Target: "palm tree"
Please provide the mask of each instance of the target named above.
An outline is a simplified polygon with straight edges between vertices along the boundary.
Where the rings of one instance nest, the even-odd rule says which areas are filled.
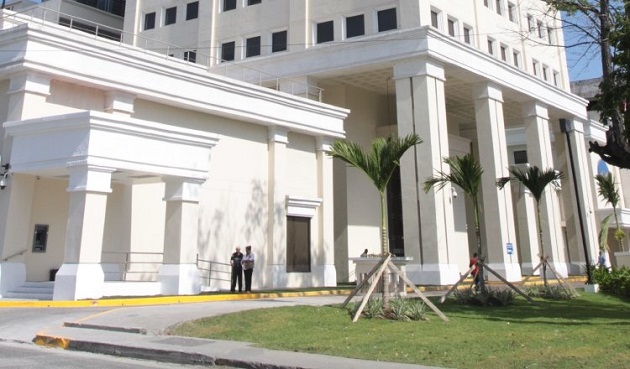
[[[606,203],[609,203],[613,208],[613,213],[616,224],[615,238],[619,244],[620,251],[624,251],[622,240],[625,236],[625,233],[620,228],[616,210],[620,200],[620,196],[616,186],[614,177],[611,172],[606,174],[599,174],[595,176],[596,181],[598,185],[598,193]]]
[[[338,158],[354,167],[363,171],[372,181],[379,192],[381,203],[381,246],[383,258],[386,258],[389,254],[389,247],[387,227],[386,192],[387,186],[395,170],[400,164],[400,159],[407,150],[415,145],[422,143],[422,141],[417,134],[411,134],[402,138],[377,138],[373,140],[370,150],[366,152],[356,143],[345,140],[336,141],[333,145],[329,154],[334,158]],[[386,306],[389,298],[389,287],[385,280],[383,280],[383,301]]]
[[[509,168],[510,176],[502,178],[497,182],[497,186],[501,189],[510,181],[517,181],[527,188],[534,197],[536,202],[537,216],[537,225],[539,232],[539,255],[541,259],[541,263],[543,268],[543,279],[545,288],[548,288],[548,282],[546,276],[546,260],[544,256],[543,238],[540,215],[540,200],[545,189],[550,183],[557,188],[558,182],[563,176],[562,172],[549,168],[545,170],[541,170],[537,166],[527,167],[526,170],[516,167]],[[587,261],[587,269],[589,263]],[[586,272],[590,275],[589,271]]]
[[[483,260],[481,246],[481,240],[479,222],[479,193],[483,171],[478,161],[469,153],[462,157],[458,156],[450,158],[444,158],[444,163],[450,167],[450,173],[439,171],[436,175],[429,177],[425,180],[423,190],[428,193],[434,186],[437,190],[441,190],[448,183],[456,185],[462,189],[466,195],[472,200],[474,213],[474,222],[476,235],[477,251],[480,260]],[[485,291],[483,274],[479,276],[482,292]],[[480,268],[479,273],[483,273],[482,268]]]

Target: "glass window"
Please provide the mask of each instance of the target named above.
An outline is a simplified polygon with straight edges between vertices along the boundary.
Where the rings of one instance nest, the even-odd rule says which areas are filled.
[[[502,15],[503,12],[501,0],[496,0],[496,9],[497,14]]]
[[[540,21],[538,21],[537,24],[538,36],[543,39],[545,38],[545,35],[546,33],[544,29],[543,23]]]
[[[520,69],[521,65],[520,60],[520,53],[517,51],[513,51],[513,55],[512,56],[513,60],[512,61],[514,66]]]
[[[223,43],[221,49],[221,55],[222,61],[231,61],[235,60],[235,42],[233,41],[231,42]]]
[[[396,8],[389,8],[391,9],[382,10],[377,12],[378,32],[383,32],[385,31],[397,29],[397,21]]]
[[[184,54],[184,60],[192,63],[196,63],[196,58],[197,54],[196,50],[191,50],[193,51],[185,51]]]
[[[515,22],[517,21],[516,6],[512,3],[508,3],[508,16],[510,21]]]
[[[272,34],[272,52],[276,52],[285,51],[287,50],[287,31],[279,31],[281,32],[276,32]]]
[[[177,11],[177,7],[166,8],[165,14],[164,25],[168,25],[176,23]]]
[[[190,20],[198,18],[199,4],[198,0],[194,2],[190,3],[187,4],[186,15],[186,20]]]
[[[261,52],[261,39],[260,35],[255,37],[247,38],[246,43],[246,57],[260,56]]]
[[[432,27],[437,28],[439,28],[439,16],[438,12],[432,10],[431,13],[431,23]]]
[[[247,3],[248,6],[252,5],[259,4],[263,1],[261,0],[248,0]]]
[[[456,26],[456,22],[454,20],[450,19],[448,19],[448,31],[449,35],[454,37],[456,32],[455,30]]]
[[[472,35],[472,29],[469,27],[465,26],[463,30],[464,32],[464,42],[468,44],[472,44],[471,33]]]
[[[307,273],[311,271],[310,230],[310,218],[303,217],[287,216],[287,264],[286,268],[288,273]]]
[[[42,253],[46,252],[47,245],[48,231],[49,227],[48,225],[36,224],[34,228],[34,235],[33,239],[32,252],[37,253]]]
[[[501,56],[501,60],[507,62],[508,49],[507,46],[503,45],[501,45],[500,50]]]
[[[346,38],[350,38],[365,35],[365,24],[363,15],[355,15],[357,16],[347,17],[346,20]]]
[[[156,28],[155,27],[156,13],[154,12],[150,13],[145,14],[144,21],[144,30],[148,30]]]
[[[514,159],[514,163],[517,164],[523,164],[528,163],[527,151],[525,150],[517,150],[513,152]]]
[[[492,55],[494,55],[495,54],[494,49],[494,40],[490,39],[488,39],[487,42],[488,53]]]
[[[326,21],[328,22],[318,23],[317,26],[317,39],[316,43],[320,44],[321,43],[329,42],[334,40],[334,21]]]
[[[223,3],[223,11],[227,11],[236,9],[236,0],[224,0]]]

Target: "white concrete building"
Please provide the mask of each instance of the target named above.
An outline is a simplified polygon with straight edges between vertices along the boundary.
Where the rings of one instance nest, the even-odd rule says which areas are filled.
[[[559,25],[538,0],[415,0],[207,0],[127,0],[124,19],[93,12],[71,0],[50,0],[43,4],[50,11],[39,17],[70,26],[95,20],[103,26],[82,27],[93,34],[123,23],[119,44],[36,22],[15,27],[29,18],[14,15],[3,19],[4,34],[17,36],[1,38],[0,80],[4,89],[0,112],[7,112],[1,164],[10,163],[9,185],[0,195],[4,217],[0,219],[2,270],[0,285],[7,286],[7,280],[42,281],[49,270],[61,267],[54,290],[83,289],[81,293],[58,295],[54,298],[87,298],[82,274],[91,285],[105,279],[103,290],[134,278],[105,260],[108,253],[118,252],[137,257],[143,252],[156,253],[159,260],[162,293],[195,293],[196,270],[191,256],[196,252],[211,261],[227,261],[234,244],[253,244],[262,267],[256,269],[255,287],[327,286],[354,279],[351,259],[366,249],[375,254],[379,249],[379,203],[377,193],[362,173],[324,155],[331,140],[343,137],[367,145],[374,137],[417,133],[425,141],[404,157],[401,169],[389,192],[391,252],[413,258],[406,272],[418,284],[451,284],[466,270],[475,242],[471,206],[458,188],[423,193],[422,182],[433,173],[447,170],[443,157],[473,153],[484,168],[481,232],[489,264],[509,280],[518,281],[539,262],[534,199],[517,185],[499,191],[494,184],[515,164],[554,168],[565,173],[561,191],[547,191],[541,205],[545,252],[561,275],[582,273],[586,259],[596,259],[599,202],[592,177],[597,158],[587,152],[586,141],[603,137],[586,112],[587,100],[571,94],[564,52],[554,45],[564,41]],[[122,138],[140,136],[144,124],[183,135],[179,155],[169,146]],[[310,219],[309,260],[296,260],[288,253],[306,249],[289,239],[304,218]],[[192,203],[188,219],[198,219],[198,227],[186,230],[186,243],[179,226],[172,230],[168,218]],[[99,137],[114,116],[117,135],[104,134],[93,152],[72,135],[83,130],[83,137]],[[32,229],[37,235],[37,225],[47,225],[50,234],[46,253],[32,252]],[[79,156],[98,157],[96,170],[88,166],[75,173],[76,151],[59,149],[58,145],[84,149]],[[191,188],[180,178],[193,179],[190,202],[175,194]],[[39,50],[59,48],[61,57],[50,58]],[[99,230],[87,239],[80,238],[88,226]],[[75,214],[77,206],[104,217]],[[33,144],[50,147],[35,156]],[[24,270],[25,278],[5,277],[16,275],[13,269]],[[560,132],[560,119],[567,121],[568,132]],[[182,183],[171,191],[171,177]],[[138,280],[148,280],[150,273],[138,273]],[[185,153],[196,146],[198,156]],[[72,18],[81,9],[81,19]]]

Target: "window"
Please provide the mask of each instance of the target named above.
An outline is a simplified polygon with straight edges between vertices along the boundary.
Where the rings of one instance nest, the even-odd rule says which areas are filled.
[[[515,67],[520,69],[521,68],[520,53],[517,51],[513,51],[512,56],[512,60],[513,64]]]
[[[501,1],[503,0],[496,0],[496,5],[495,9],[497,13],[497,14],[502,15],[503,13],[503,11]]]
[[[559,87],[560,87],[560,76],[558,72],[554,71],[553,74],[553,82],[554,86]]]
[[[551,44],[555,43],[555,38],[554,31],[553,27],[548,26],[546,27],[547,31],[547,39],[550,45]]]
[[[189,3],[187,4],[186,13],[186,20],[198,19],[199,3],[200,2],[196,1],[195,2]]]
[[[170,7],[172,8],[167,8],[165,12],[164,25],[168,25],[176,23],[177,11],[177,7]]]
[[[539,76],[540,75],[539,68],[539,63],[537,61],[533,60],[532,63],[532,72],[535,76]]]
[[[488,53],[491,55],[495,55],[495,41],[489,38],[488,37],[487,43]]]
[[[485,6],[489,8],[489,0],[484,0],[484,6]]]
[[[306,217],[288,216],[287,219],[287,273],[307,273],[311,271],[311,267],[310,256],[311,252],[310,247],[310,223],[311,219]]]
[[[455,37],[456,33],[456,21],[452,19],[448,19],[447,23],[448,25],[448,34],[453,37]]]
[[[470,27],[466,26],[465,25],[463,29],[464,35],[464,42],[468,44],[472,44],[472,40],[471,36],[472,34],[472,30]]]
[[[279,31],[281,32],[276,32],[272,34],[272,53],[283,51],[287,51],[287,31]]]
[[[318,23],[317,26],[317,39],[316,43],[320,44],[321,43],[329,42],[334,40],[334,25],[333,21],[326,21],[328,22]]]
[[[156,28],[155,27],[156,13],[154,12],[150,13],[145,14],[144,21],[144,30],[148,30]]]
[[[515,150],[513,154],[514,158],[514,163],[517,164],[523,164],[528,163],[527,151],[525,150]]]
[[[439,16],[438,12],[432,10],[431,13],[431,23],[432,27],[437,28],[439,28]]]
[[[227,11],[236,9],[236,0],[223,0],[223,11]]]
[[[193,51],[185,51],[184,54],[184,60],[192,63],[196,63],[196,58],[197,54],[196,50],[191,50]]]
[[[507,62],[508,60],[508,47],[504,45],[501,45],[500,48],[500,56],[502,61]]]
[[[261,52],[261,39],[260,35],[255,37],[247,38],[246,43],[246,57],[260,56]]]
[[[542,74],[543,80],[548,81],[549,79],[549,68],[547,66],[543,66],[542,70]]]
[[[383,32],[385,31],[397,29],[397,21],[396,8],[392,8],[383,10],[377,12],[378,32]]]
[[[34,228],[34,234],[32,248],[32,253],[42,253],[46,252],[47,245],[48,231],[49,227],[48,225],[36,224]]]
[[[542,38],[543,40],[545,37],[546,33],[544,29],[543,23],[540,21],[537,22],[538,37]]]
[[[528,21],[529,32],[534,32],[535,28],[535,23],[534,19],[532,15],[527,15],[527,23]]]
[[[364,15],[355,15],[357,16],[347,17],[346,20],[346,38],[350,38],[365,35]]]
[[[517,9],[515,5],[513,3],[509,3],[508,1],[508,16],[509,20],[516,23],[517,21],[517,12],[516,14]]]
[[[248,6],[252,5],[259,4],[263,1],[261,0],[248,0],[247,3]]]
[[[231,42],[223,43],[221,49],[221,55],[222,61],[231,61],[235,60],[235,42],[233,41]]]

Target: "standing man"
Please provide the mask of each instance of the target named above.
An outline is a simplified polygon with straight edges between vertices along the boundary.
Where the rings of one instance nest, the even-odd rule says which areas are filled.
[[[230,259],[231,271],[231,292],[235,292],[235,288],[238,281],[238,289],[239,293],[242,292],[242,263],[243,255],[240,250],[240,247],[237,246],[234,253],[232,254]]]
[[[255,259],[254,255],[251,251],[251,244],[246,247],[246,252],[242,259],[242,263],[245,277],[245,289],[246,293],[251,293],[251,283],[252,275],[254,267]]]

